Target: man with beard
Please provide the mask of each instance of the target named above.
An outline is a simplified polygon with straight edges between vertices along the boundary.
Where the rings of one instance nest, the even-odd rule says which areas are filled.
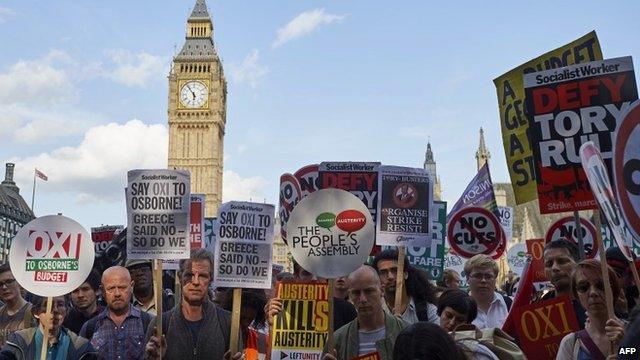
[[[80,285],[79,287],[72,291],[70,295],[72,306],[69,310],[67,315],[64,320],[64,326],[73,332],[78,334],[85,322],[98,315],[104,308],[98,304],[98,299],[100,282],[100,278],[97,272],[93,269],[89,274],[85,282]]]
[[[128,270],[120,266],[114,266],[105,270],[102,276],[102,288],[108,307],[98,315],[85,323],[80,332],[80,336],[90,339],[94,348],[106,359],[143,359],[146,331],[154,317],[132,306],[130,302],[132,294],[133,284]]]
[[[162,322],[162,339],[156,338],[154,325],[150,327],[148,333],[149,340],[146,346],[146,353],[149,358],[158,359],[162,353],[162,358],[171,359],[241,359],[242,353],[238,352],[231,356],[229,349],[231,326],[231,318],[230,313],[213,304],[206,296],[213,277],[214,262],[212,254],[204,249],[191,250],[190,259],[181,260],[178,274],[182,287],[182,298],[180,304],[167,312],[163,313]],[[242,337],[239,333],[239,348],[242,349]]]
[[[477,306],[477,318],[472,322],[478,329],[497,328],[501,328],[508,314],[511,303],[511,300],[507,297],[502,295],[496,291],[496,280],[499,270],[498,265],[489,255],[479,254],[474,256],[465,263],[464,270],[467,275],[470,295],[476,302]]]

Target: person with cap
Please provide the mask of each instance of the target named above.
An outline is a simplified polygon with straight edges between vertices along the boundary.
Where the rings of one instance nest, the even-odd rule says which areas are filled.
[[[154,283],[151,260],[133,259],[127,259],[125,266],[130,272],[132,281],[134,282],[132,300],[133,306],[143,311],[153,315],[157,315],[154,287]],[[163,292],[163,311],[168,311],[173,307],[174,301],[172,297]]]
[[[64,319],[64,326],[73,332],[78,334],[85,322],[96,316],[105,308],[98,303],[100,280],[100,275],[94,270],[92,270],[85,281],[77,288],[71,292],[70,296],[71,302],[71,306],[68,311],[67,315]]]

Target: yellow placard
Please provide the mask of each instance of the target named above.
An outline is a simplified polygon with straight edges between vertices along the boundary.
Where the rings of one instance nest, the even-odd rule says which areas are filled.
[[[537,199],[537,193],[533,154],[528,137],[529,121],[525,112],[525,94],[523,82],[523,74],[556,68],[598,60],[602,60],[602,53],[596,32],[592,31],[580,38],[530,61],[525,63],[495,79],[494,84],[496,88],[500,115],[503,144],[511,181],[517,205]]]

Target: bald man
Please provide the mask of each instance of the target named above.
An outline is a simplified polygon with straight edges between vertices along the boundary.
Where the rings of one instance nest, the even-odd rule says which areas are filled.
[[[375,269],[367,265],[363,265],[349,275],[348,280],[350,287],[348,294],[350,301],[354,304],[357,311],[357,318],[334,332],[335,349],[325,349],[323,360],[347,360],[358,356],[377,352],[381,360],[389,360],[393,359],[393,349],[397,335],[409,324],[396,317],[385,313],[382,305],[383,297],[380,279]]]
[[[133,285],[129,271],[125,268],[120,266],[114,266],[105,270],[102,276],[101,287],[108,307],[98,315],[84,324],[80,332],[80,336],[90,339],[93,346],[104,359],[142,359],[144,354],[146,331],[154,316],[131,306],[131,301]]]

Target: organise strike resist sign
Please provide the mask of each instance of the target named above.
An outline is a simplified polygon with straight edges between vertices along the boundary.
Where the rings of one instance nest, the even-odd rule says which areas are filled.
[[[483,208],[475,207],[469,207],[461,210],[453,215],[449,223],[448,234],[448,239],[451,246],[457,254],[465,257],[470,258],[478,254],[492,254],[503,240],[504,235],[500,224],[496,216],[491,212]]]
[[[275,209],[274,205],[246,202],[229,202],[221,205],[215,225],[215,260],[214,277],[216,286],[222,287],[251,288],[267,289],[271,288],[272,264],[271,266],[272,247],[274,236],[274,225]]]
[[[279,282],[277,286],[278,296],[282,302],[282,310],[274,318],[273,332],[271,336],[272,354],[271,359],[300,359],[319,360],[328,335],[329,323],[329,310],[328,287],[327,282]]]
[[[190,184],[190,176],[188,172],[183,170],[132,170],[128,172],[128,185],[126,192],[128,223],[127,240],[127,257],[133,259],[175,259],[188,258],[190,250],[189,238]]]
[[[91,270],[95,254],[94,247],[89,234],[82,226],[72,219],[58,215],[39,217],[25,225],[18,233],[14,239],[10,250],[10,262],[13,274],[22,287],[28,291],[41,296],[59,296],[70,292],[83,283]]]
[[[528,113],[533,116],[530,121],[532,145],[536,166],[538,199],[541,213],[552,213],[597,208],[581,166],[579,152],[580,146],[588,141],[592,141],[601,151],[607,167],[611,168],[611,160],[613,156],[613,134],[633,100],[638,98],[631,56],[601,61],[597,61],[524,75]]]
[[[378,183],[380,200],[378,207],[376,226],[376,245],[413,246],[426,247],[430,246],[430,240],[431,222],[430,209],[433,204],[433,186],[429,172],[423,169],[419,169],[391,166],[380,166]]]
[[[294,258],[303,268],[312,273],[325,278],[333,278],[347,275],[364,263],[373,246],[374,229],[373,222],[367,208],[360,199],[347,191],[336,189],[322,189],[310,194],[301,200],[294,210],[287,226],[288,245]]]

